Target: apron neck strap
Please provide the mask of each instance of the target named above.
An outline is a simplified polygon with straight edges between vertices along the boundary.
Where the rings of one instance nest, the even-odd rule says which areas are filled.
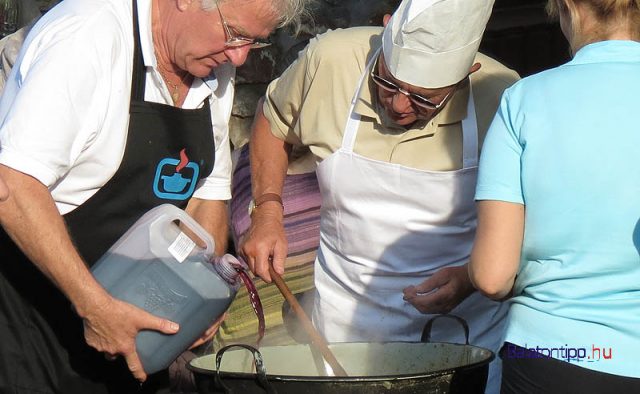
[[[134,45],[133,67],[133,71],[131,87],[131,101],[144,101],[145,91],[145,77],[146,79],[145,67],[142,61],[142,53],[140,41],[140,35],[138,19],[138,13],[137,0],[133,0],[133,23]]]
[[[356,137],[361,117],[358,113],[355,112],[355,107],[365,79],[368,75],[376,60],[380,53],[381,47],[375,51],[375,53],[368,62],[363,72],[358,81],[355,93],[351,101],[350,109],[349,110],[342,143],[342,149],[348,152],[352,152]]]
[[[469,80],[469,96],[467,102],[467,116],[462,121],[463,154],[462,161],[462,168],[474,167],[478,166],[478,129],[475,108],[475,103],[471,83]]]

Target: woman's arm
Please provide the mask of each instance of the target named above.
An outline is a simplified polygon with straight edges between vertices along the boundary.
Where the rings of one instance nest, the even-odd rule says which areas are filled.
[[[504,298],[511,292],[519,266],[521,249],[524,233],[524,204],[488,200],[478,202],[478,227],[470,261],[468,268],[471,281],[476,288],[486,296],[492,299],[499,300]]]

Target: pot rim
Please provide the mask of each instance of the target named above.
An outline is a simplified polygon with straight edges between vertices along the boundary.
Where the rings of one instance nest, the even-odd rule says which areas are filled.
[[[495,353],[489,349],[473,345],[444,342],[422,342],[400,341],[389,341],[387,342],[354,342],[332,343],[329,347],[351,344],[374,344],[378,345],[402,343],[461,346],[481,349],[489,353],[488,357],[482,360],[472,363],[451,368],[446,368],[427,372],[408,374],[380,375],[368,376],[355,376],[357,375],[343,377],[333,376],[311,376],[289,375],[278,375],[266,373],[265,376],[269,381],[292,382],[297,382],[301,381],[308,382],[373,382],[395,380],[403,380],[433,378],[452,374],[456,372],[477,368],[490,363],[495,359]],[[207,357],[214,357],[218,352],[196,357],[187,364],[187,368],[197,374],[216,376],[216,370],[209,368],[203,368],[193,365],[194,361]],[[258,373],[220,371],[220,377],[227,379],[256,379]],[[299,345],[282,345],[270,346],[270,348],[295,346]]]

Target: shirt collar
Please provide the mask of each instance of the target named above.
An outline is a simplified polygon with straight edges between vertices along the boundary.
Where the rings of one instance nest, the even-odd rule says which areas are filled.
[[[366,73],[359,87],[360,91],[353,110],[360,115],[376,119],[379,123],[380,119],[376,110],[375,90],[375,86],[369,75],[370,70],[361,70]],[[370,53],[366,60],[365,64],[369,64],[371,57],[378,54],[378,50],[374,49]]]
[[[201,80],[196,78],[191,90],[196,92],[188,94],[195,94],[197,100],[202,101],[213,92],[216,96],[221,97],[225,94],[228,84],[233,82],[235,74],[235,68],[230,64],[224,64],[219,66],[207,77]],[[157,71],[157,59],[154,51],[151,26],[152,22],[152,0],[137,0],[138,4],[138,19],[140,34],[140,42],[144,65]],[[219,76],[216,76],[216,71]]]
[[[143,58],[143,64],[147,67],[157,68],[157,62],[153,47],[151,27],[151,14],[152,0],[137,0],[138,8],[138,21],[140,33],[140,41]]]
[[[450,124],[460,122],[466,118],[467,114],[467,107],[470,89],[469,88],[469,82],[462,82],[449,101],[440,112],[435,119],[438,124]]]
[[[640,43],[629,40],[608,40],[592,43],[587,45],[578,50],[573,59],[568,64],[577,64],[623,62],[640,62]]]

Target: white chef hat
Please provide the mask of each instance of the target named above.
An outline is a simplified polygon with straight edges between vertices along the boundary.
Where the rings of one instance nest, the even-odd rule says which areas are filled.
[[[396,79],[418,87],[437,88],[451,85],[457,83],[467,75],[472,65],[495,0],[403,0],[385,28],[383,35],[383,52],[387,68]]]

